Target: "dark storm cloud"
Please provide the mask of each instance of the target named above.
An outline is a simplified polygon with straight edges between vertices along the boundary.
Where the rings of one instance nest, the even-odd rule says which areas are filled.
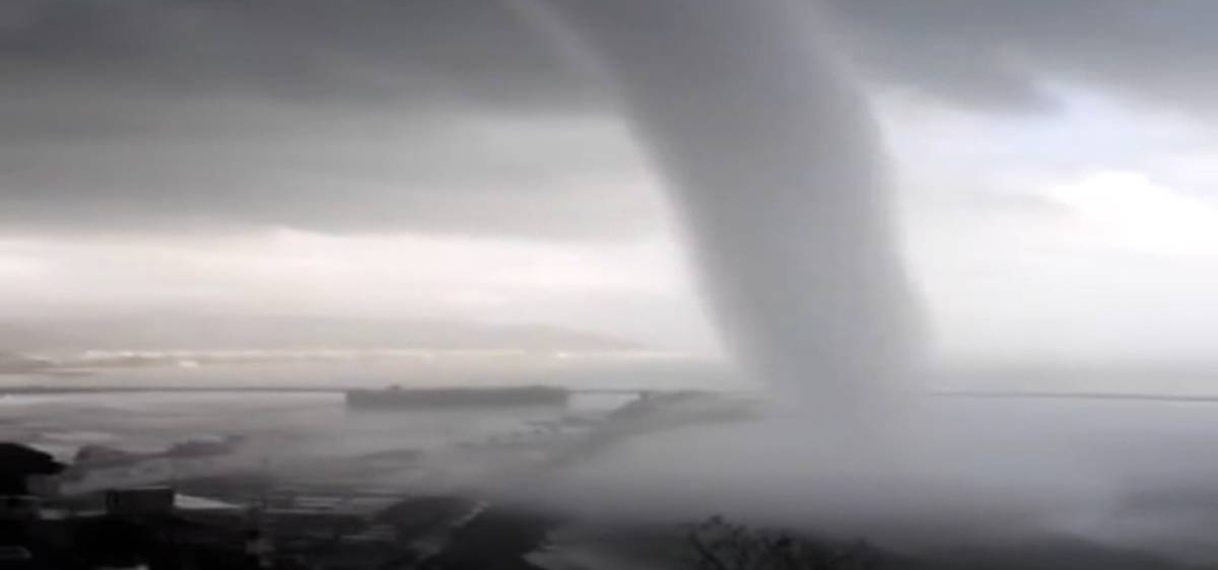
[[[341,3],[318,0],[135,0],[100,2],[84,0],[10,0],[0,12],[0,76],[7,86],[34,86],[37,82],[84,87],[99,82],[163,92],[256,94],[285,99],[386,99],[396,103],[513,104],[549,109],[597,99],[578,73],[566,68],[550,42],[506,3],[495,0],[353,0]],[[1038,96],[1035,80],[1048,73],[1198,99],[1214,92],[1217,74],[1206,65],[1218,49],[1208,24],[1218,15],[1218,6],[1203,0],[1140,1],[1136,0],[1083,0],[1068,2],[1009,0],[829,0],[845,40],[886,79],[918,85],[960,100],[1020,101]]]
[[[17,0],[25,9],[8,8],[5,36],[0,45],[1,77],[23,83],[43,81],[61,85],[118,84],[154,92],[262,95],[293,100],[386,100],[415,103],[438,101],[451,104],[488,95],[500,103],[509,98],[527,104],[544,95],[567,102],[574,98],[562,80],[569,74],[552,56],[544,40],[514,22],[514,17],[496,2],[460,0],[354,0],[348,3],[319,0],[131,0],[119,2],[95,2],[87,0]]]
[[[472,117],[493,109],[499,116],[572,114],[587,105],[587,90],[551,54],[543,38],[513,23],[511,14],[494,3],[442,0],[329,2],[321,0],[120,1],[19,0],[0,9],[0,210],[7,230],[163,229],[184,223],[287,224],[329,231],[384,231],[412,229],[469,233],[559,235],[618,233],[650,223],[636,194],[591,201],[587,193],[600,186],[637,184],[641,171],[626,137],[598,128],[552,126],[546,121],[488,121],[480,127]]]
[[[611,113],[605,97],[508,3],[491,0],[124,0],[7,0],[0,8],[0,221],[8,228],[162,228],[193,219],[255,224],[278,223],[336,231],[406,229],[559,235],[617,232],[650,224],[637,197],[604,190],[637,181],[643,168],[625,135],[616,131],[525,136],[513,143],[509,128],[492,143],[449,124],[454,117],[484,114],[529,118]],[[1042,87],[1045,80],[1079,81],[1179,104],[1209,104],[1218,82],[1207,61],[1218,52],[1218,41],[1206,29],[1218,7],[1200,0],[1151,3],[1128,0],[1060,2],[1013,0],[833,0],[844,42],[877,80],[925,89],[949,102],[983,108],[1047,108],[1053,101]]]

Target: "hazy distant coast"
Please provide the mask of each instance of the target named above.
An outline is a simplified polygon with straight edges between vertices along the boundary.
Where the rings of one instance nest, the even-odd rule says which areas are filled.
[[[0,322],[0,349],[14,352],[194,350],[278,350],[327,348],[342,349],[386,349],[397,348],[465,350],[521,349],[550,350],[628,350],[645,348],[640,343],[608,335],[541,324],[525,325],[504,325],[458,321],[295,316],[252,317],[248,316],[158,316],[154,318],[131,317],[58,319]]]
[[[0,324],[0,374],[52,373],[73,370],[120,369],[287,363],[361,362],[393,362],[408,368],[494,368],[534,367],[557,359],[604,356],[631,359],[667,356],[631,341],[594,333],[543,325],[501,325],[443,321],[314,317],[189,317],[173,318],[111,318],[46,320]]]

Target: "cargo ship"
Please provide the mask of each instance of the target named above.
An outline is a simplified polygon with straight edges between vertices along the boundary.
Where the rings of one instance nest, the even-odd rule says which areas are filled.
[[[405,389],[396,386],[382,390],[350,390],[345,393],[347,407],[366,409],[399,409],[422,410],[433,409],[565,406],[570,398],[570,391],[563,388],[540,386],[498,387],[424,388]]]

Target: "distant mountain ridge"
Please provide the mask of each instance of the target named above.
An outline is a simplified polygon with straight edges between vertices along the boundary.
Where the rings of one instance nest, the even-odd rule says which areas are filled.
[[[612,336],[547,325],[494,325],[454,321],[325,317],[207,317],[191,316],[155,318],[104,318],[49,320],[44,322],[0,323],[0,349],[14,351],[102,350],[216,350],[251,349],[275,350],[321,348],[348,349],[377,349],[412,348],[462,350],[496,349],[545,350],[625,350],[642,348],[639,344]]]

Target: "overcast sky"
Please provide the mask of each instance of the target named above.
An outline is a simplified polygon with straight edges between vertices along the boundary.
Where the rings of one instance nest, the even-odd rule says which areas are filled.
[[[505,3],[489,0],[7,0],[0,5],[0,313],[9,317],[158,311],[447,317],[568,324],[686,349],[713,347],[661,186],[606,94]],[[1012,359],[1208,358],[1218,332],[1218,145],[1214,141],[1218,40],[1210,31],[1218,6],[1206,0],[1062,0],[834,0],[829,7],[843,56],[856,65],[894,157],[906,258],[931,309],[938,347],[953,358]]]

